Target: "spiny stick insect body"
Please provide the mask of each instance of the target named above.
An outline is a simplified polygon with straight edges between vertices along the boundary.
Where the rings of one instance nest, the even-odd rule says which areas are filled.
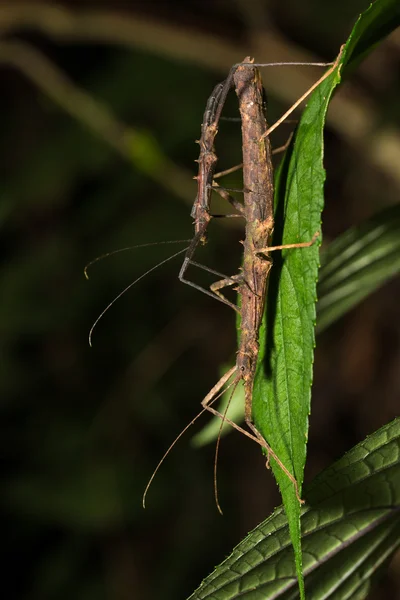
[[[232,66],[226,79],[215,86],[207,101],[201,128],[201,136],[199,141],[200,149],[198,174],[195,178],[197,182],[197,194],[191,212],[194,222],[195,235],[186,251],[185,257],[179,273],[180,281],[187,284],[204,293],[223,302],[238,312],[238,308],[215,289],[207,289],[185,278],[188,265],[192,265],[235,283],[235,277],[230,278],[193,260],[194,253],[199,244],[205,244],[207,240],[207,229],[211,219],[217,216],[230,217],[243,217],[243,205],[231,196],[227,190],[218,186],[214,180],[219,176],[227,174],[242,167],[242,164],[215,175],[215,170],[218,159],[214,145],[223,108],[230,89],[233,85],[234,76],[239,66],[252,68],[262,66],[325,66],[332,65],[332,63],[304,63],[300,62],[264,63],[254,64],[248,57],[245,61]],[[213,189],[237,210],[236,214],[222,215],[211,215],[211,198]],[[330,68],[316,83],[311,86],[273,126],[263,132],[264,139],[287,118],[295,109],[332,71],[334,67]],[[271,153],[276,153],[286,149],[286,143],[282,148],[278,148]]]
[[[270,457],[275,460],[293,484],[300,502],[300,498],[297,481],[266,441],[252,421],[252,405],[253,387],[259,350],[259,332],[263,315],[267,290],[268,277],[272,264],[268,253],[273,250],[287,248],[287,246],[269,247],[274,227],[274,207],[273,170],[269,138],[264,136],[267,129],[267,123],[265,115],[262,83],[258,69],[250,67],[246,64],[237,68],[234,75],[234,81],[240,109],[242,126],[244,204],[245,233],[243,267],[241,273],[235,277],[235,282],[239,284],[238,291],[241,298],[240,319],[240,339],[236,364],[214,387],[202,402],[202,406],[255,441],[266,450],[269,464]],[[235,385],[243,379],[245,395],[245,422],[253,435],[233,422],[229,420],[210,405],[218,393],[233,376]],[[214,292],[232,283],[230,278],[214,284],[210,287]],[[311,246],[313,241],[290,245],[294,248]],[[248,63],[249,57],[243,62]]]
[[[244,260],[241,273],[231,277],[226,277],[210,286],[210,291],[194,285],[198,289],[221,300],[240,313],[241,323],[240,330],[241,334],[236,364],[222,377],[202,401],[203,409],[173,442],[157,466],[144,492],[143,505],[150,485],[163,460],[180,437],[206,409],[263,447],[267,453],[267,467],[270,459],[274,459],[293,484],[297,498],[301,502],[297,481],[257,429],[252,420],[252,403],[253,387],[259,349],[259,332],[264,310],[268,278],[272,263],[268,253],[274,250],[310,247],[318,236],[317,232],[311,241],[275,247],[269,246],[274,227],[273,204],[273,171],[269,133],[289,115],[291,111],[325,79],[332,73],[340,58],[340,54],[331,67],[276,124],[268,128],[265,116],[262,83],[256,64],[252,64],[249,58],[232,68],[227,79],[215,88],[207,104],[200,143],[201,149],[199,161],[198,192],[191,215],[195,218],[195,234],[184,261],[179,278],[186,283],[182,275],[192,261],[193,253],[200,242],[204,243],[208,224],[211,218],[210,205],[213,176],[217,159],[214,150],[214,142],[223,105],[233,81],[239,98],[242,125],[244,200],[244,206],[228,198],[245,220]],[[236,386],[241,379],[245,389],[245,420],[250,433],[210,406],[224,392],[224,386],[233,379],[229,386]],[[238,284],[238,291],[241,296],[241,305],[240,309],[226,300],[219,289],[233,284]],[[221,513],[216,488],[215,462],[214,477],[216,504]],[[197,263],[192,264],[205,268]]]

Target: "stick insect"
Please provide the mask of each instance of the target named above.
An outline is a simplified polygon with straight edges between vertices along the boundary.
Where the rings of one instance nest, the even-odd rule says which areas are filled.
[[[185,257],[178,276],[180,281],[226,304],[236,311],[240,312],[237,306],[228,300],[216,289],[206,289],[188,279],[184,276],[190,264],[235,283],[235,278],[229,278],[221,273],[194,261],[193,256],[199,244],[205,244],[207,240],[207,228],[211,219],[218,216],[227,217],[243,217],[242,204],[231,197],[227,190],[218,186],[215,182],[215,178],[229,173],[241,168],[242,164],[215,175],[215,171],[217,160],[214,144],[222,111],[229,91],[233,84],[233,75],[240,64],[245,67],[246,63],[238,63],[231,68],[226,79],[215,86],[207,102],[203,118],[201,137],[199,141],[200,149],[198,174],[195,178],[198,183],[197,194],[192,208],[191,215],[194,219],[195,233],[191,240],[185,240],[142,244],[109,252],[98,257],[87,264],[84,271],[87,279],[87,270],[95,263],[104,258],[129,249],[171,243],[190,242],[188,247],[181,250],[154,266],[131,283],[125,288],[107,305],[94,322],[89,332],[89,343],[91,347],[93,332],[99,322],[116,301],[148,274],[177,256],[185,252]],[[211,215],[210,211],[212,190],[217,192],[237,210],[237,214],[223,215]],[[268,130],[263,134],[266,136],[288,117],[291,113],[330,73],[334,67],[332,67]],[[281,63],[247,63],[249,67],[266,66],[291,66],[295,65],[312,66],[328,66],[333,63],[304,63],[285,62]],[[285,145],[274,152],[285,149]]]
[[[223,108],[230,89],[233,85],[234,76],[239,66],[243,68],[247,66],[251,68],[262,66],[331,66],[328,72],[323,75],[316,83],[311,86],[273,126],[263,132],[265,138],[286,119],[297,107],[330,73],[333,69],[332,63],[304,63],[300,62],[262,63],[254,64],[247,58],[248,62],[243,61],[232,66],[226,79],[220,83],[216,85],[207,101],[201,129],[201,136],[198,142],[200,146],[199,165],[198,174],[195,178],[198,186],[197,193],[191,212],[194,222],[195,234],[187,250],[178,276],[181,282],[185,283],[206,294],[228,305],[236,311],[240,312],[235,304],[228,301],[216,288],[206,289],[187,279],[185,275],[190,264],[235,283],[235,278],[229,278],[222,274],[193,260],[194,253],[199,244],[205,245],[207,238],[207,228],[212,218],[217,216],[228,217],[243,217],[243,205],[231,196],[228,191],[218,186],[214,180],[218,177],[232,172],[242,167],[242,163],[223,172],[215,174],[216,165],[218,160],[214,145]],[[210,210],[212,193],[213,189],[236,209],[236,214],[222,215],[211,215]],[[271,153],[274,154],[286,149],[286,144]]]
[[[340,58],[340,54],[329,70],[269,129],[264,112],[263,91],[260,74],[256,67],[264,65],[251,63],[250,57],[232,68],[226,80],[215,88],[207,106],[211,110],[205,114],[206,129],[202,129],[202,141],[206,140],[206,150],[212,150],[212,160],[201,162],[202,153],[199,160],[199,191],[191,214],[195,219],[195,235],[185,258],[180,275],[180,280],[185,281],[182,276],[199,242],[205,240],[204,235],[211,217],[210,206],[212,175],[217,161],[213,146],[218,122],[227,93],[234,82],[239,100],[242,124],[243,155],[244,204],[233,204],[245,221],[246,233],[244,244],[244,258],[242,272],[232,277],[224,278],[210,286],[211,291],[200,289],[209,295],[217,295],[220,300],[231,305],[219,290],[229,285],[238,284],[238,291],[241,296],[241,308],[233,306],[241,315],[241,334],[236,364],[217,383],[202,401],[203,409],[175,440],[157,466],[144,492],[143,503],[152,480],[165,457],[179,438],[205,410],[210,412],[263,447],[267,453],[267,467],[272,457],[293,484],[297,498],[301,502],[297,481],[256,428],[252,420],[252,401],[253,387],[259,349],[258,336],[264,309],[268,278],[272,263],[268,253],[275,250],[310,247],[315,241],[318,231],[311,241],[275,247],[269,246],[274,226],[273,205],[273,172],[269,134],[324,80],[333,72]],[[225,385],[234,377],[228,387],[237,385],[242,379],[245,390],[245,420],[250,432],[244,429],[210,406],[223,392]],[[216,460],[213,474],[217,508],[221,513],[216,490]],[[211,139],[211,146],[207,146]]]
[[[264,311],[267,289],[268,277],[272,264],[269,254],[272,250],[310,247],[314,242],[316,236],[309,242],[273,247],[269,246],[274,228],[273,200],[274,200],[272,155],[269,137],[264,135],[268,129],[264,109],[263,89],[258,69],[249,67],[250,58],[246,58],[243,65],[238,66],[234,75],[234,82],[239,101],[242,126],[244,201],[243,214],[245,221],[245,233],[243,266],[240,274],[213,284],[211,288],[214,292],[220,294],[219,290],[235,281],[238,285],[238,291],[241,297],[241,310],[240,340],[236,365],[225,374],[202,401],[202,406],[262,446],[267,451],[267,465],[272,457],[294,485],[297,498],[301,501],[297,481],[256,428],[252,420],[252,400],[254,380],[259,350],[258,336]],[[251,433],[242,428],[212,407],[211,403],[232,377],[234,387],[243,379],[245,395],[245,421]]]

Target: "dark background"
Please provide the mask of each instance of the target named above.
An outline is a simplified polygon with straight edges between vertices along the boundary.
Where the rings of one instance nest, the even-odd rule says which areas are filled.
[[[91,268],[89,283],[83,278],[84,265],[104,252],[134,244],[191,237],[190,209],[195,195],[197,145],[205,102],[215,83],[225,77],[231,65],[249,55],[259,61],[333,60],[368,0],[322,3],[315,0],[245,1],[94,2],[77,0],[63,3],[0,2],[1,222],[0,257],[1,446],[2,466],[1,525],[4,552],[2,590],[7,597],[81,599],[184,598],[279,501],[279,495],[257,447],[233,433],[222,441],[219,466],[220,499],[225,515],[220,518],[214,503],[212,484],[213,447],[194,449],[187,433],[166,460],[149,493],[147,510],[142,510],[141,497],[149,476],[170,442],[197,412],[201,401],[235,353],[235,317],[228,308],[178,282],[179,257],[148,276],[114,305],[95,330],[92,349],[88,344],[88,330],[105,306],[130,282],[181,246],[141,248],[106,259]],[[362,439],[398,414],[400,370],[399,282],[394,279],[318,338],[306,482]],[[328,118],[325,153],[327,173],[324,243],[398,200],[400,185],[399,79],[400,39],[398,30],[363,63],[334,99]],[[320,76],[321,70],[306,68],[264,70],[271,123]],[[199,261],[232,275],[239,268],[242,227],[238,219],[214,221],[208,246],[197,254]],[[236,163],[240,155],[239,124],[223,122],[217,144],[222,169]],[[400,597],[400,568],[398,555],[370,598]],[[275,146],[285,140],[291,127],[284,126],[273,139]],[[235,98],[230,99],[225,114],[236,116]],[[202,273],[191,271],[190,276],[200,283],[209,281]],[[207,421],[206,417],[192,429],[196,431]]]

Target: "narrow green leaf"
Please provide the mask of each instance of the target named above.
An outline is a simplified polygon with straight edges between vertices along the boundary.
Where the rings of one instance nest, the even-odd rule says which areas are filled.
[[[400,272],[400,205],[396,205],[385,210],[359,226],[350,229],[334,241],[321,255],[321,265],[318,292],[319,301],[317,305],[317,332],[321,331],[335,321],[381,285]]]
[[[358,63],[368,54],[373,50],[375,46],[400,25],[400,3],[396,0],[375,0],[365,12],[361,14],[352,31],[346,44],[346,49],[345,64],[351,64]]]
[[[267,328],[260,333],[261,349],[253,396],[253,415],[257,427],[285,465],[294,475],[301,491],[306,455],[306,447],[311,394],[313,353],[315,342],[314,334],[316,290],[319,263],[318,244],[310,248],[284,251],[274,259],[267,305]],[[323,155],[323,130],[327,108],[332,93],[339,80],[339,65],[335,72],[317,88],[310,100],[299,125],[294,143],[285,158],[278,173],[276,191],[277,211],[274,244],[289,244],[309,241],[320,229],[325,173],[322,163]],[[271,466],[279,485],[288,517],[301,595],[304,599],[300,535],[300,507],[294,487],[278,465],[272,459]]]
[[[371,585],[371,578],[400,545],[400,418],[376,432],[319,475],[305,490],[306,505],[300,510],[303,536],[304,572],[307,596],[313,600],[360,600],[366,597]],[[279,508],[253,531],[234,549],[232,553],[201,585],[189,600],[266,600],[270,599],[291,600],[298,597],[296,571],[292,556],[289,528],[283,507]]]

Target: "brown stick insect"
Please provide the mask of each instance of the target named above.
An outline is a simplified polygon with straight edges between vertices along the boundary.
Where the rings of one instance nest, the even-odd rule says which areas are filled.
[[[225,374],[202,401],[202,406],[262,446],[267,452],[267,464],[272,457],[294,485],[297,497],[301,501],[296,480],[256,428],[252,420],[252,404],[253,386],[259,349],[259,331],[263,315],[267,290],[268,277],[272,264],[269,254],[272,250],[307,247],[313,244],[316,236],[309,242],[274,247],[270,246],[274,226],[273,205],[274,192],[273,185],[273,170],[269,138],[264,135],[268,128],[264,111],[263,90],[259,70],[244,64],[237,68],[234,75],[234,80],[242,121],[244,202],[243,213],[245,224],[244,259],[241,273],[234,278],[223,280],[212,285],[211,289],[215,292],[230,284],[233,279],[238,283],[238,291],[241,298],[241,309],[240,342],[235,366]],[[243,380],[245,395],[245,421],[252,434],[228,419],[210,405],[214,398],[230,379],[235,376],[234,385]],[[243,63],[249,63],[248,57]]]
[[[142,244],[120,249],[103,254],[88,263],[84,270],[85,276],[88,280],[88,269],[95,263],[102,259],[124,251],[136,248],[164,244],[190,242],[188,246],[162,261],[141,275],[121,291],[104,309],[95,320],[89,332],[89,345],[92,345],[93,332],[99,322],[118,299],[147,275],[184,252],[185,256],[178,276],[180,281],[226,304],[236,311],[240,312],[237,306],[228,300],[216,290],[207,289],[187,279],[185,275],[190,264],[235,283],[235,278],[230,278],[221,273],[193,260],[194,253],[199,244],[204,245],[207,240],[207,228],[212,218],[221,217],[243,217],[242,204],[233,198],[226,189],[222,188],[216,184],[215,179],[242,168],[242,164],[236,166],[217,174],[215,172],[217,157],[214,146],[222,111],[229,91],[233,84],[233,76],[238,66],[245,63],[239,63],[231,67],[227,79],[216,85],[207,101],[201,128],[200,149],[198,174],[195,178],[197,182],[197,194],[192,208],[191,215],[194,219],[195,234],[191,240],[177,240]],[[213,189],[238,211],[234,214],[212,215],[210,211],[211,207],[211,198]],[[308,90],[266,133],[267,135],[286,119],[291,113],[328,75],[330,70]],[[261,63],[254,65],[249,63],[249,66],[327,66],[333,63],[316,63],[283,62],[279,63]],[[277,153],[282,151],[288,146],[286,145],[271,151]]]
[[[199,162],[199,191],[191,214],[195,219],[195,235],[187,253],[179,278],[186,283],[182,276],[189,263],[197,245],[205,240],[205,233],[211,217],[209,210],[214,169],[217,161],[213,146],[222,107],[229,89],[234,82],[239,101],[242,125],[244,204],[230,201],[245,220],[244,260],[241,273],[232,277],[224,278],[210,286],[211,291],[195,286],[209,295],[215,296],[238,311],[241,317],[240,340],[236,364],[217,383],[202,401],[203,410],[184,430],[172,444],[156,468],[145,490],[143,504],[149,487],[159,467],[172,447],[189,426],[206,410],[225,421],[264,448],[267,453],[267,467],[272,457],[293,484],[297,498],[301,502],[297,481],[256,428],[252,420],[252,401],[253,387],[259,349],[258,336],[264,309],[268,278],[272,264],[269,253],[275,250],[310,247],[315,241],[318,231],[311,241],[273,247],[269,246],[274,226],[273,205],[273,171],[269,135],[290,113],[307,96],[334,70],[340,56],[331,67],[278,122],[268,129],[264,109],[263,91],[260,74],[256,67],[261,65],[251,63],[249,58],[232,68],[227,80],[213,90],[213,110],[207,114],[215,119],[207,121],[205,112],[206,129],[202,129],[202,140],[206,139],[205,149],[208,160],[202,161],[202,144]],[[245,394],[245,420],[250,432],[244,429],[210,406],[223,392],[225,385],[233,378],[228,387],[235,386],[243,379]],[[227,301],[220,291],[224,287],[237,283],[241,302],[240,309]],[[217,508],[221,511],[216,493]],[[217,473],[214,469],[214,482]]]
[[[234,74],[239,66],[260,67],[281,66],[329,66],[333,63],[282,62],[278,63],[248,63],[242,62],[232,66],[226,79],[215,86],[207,101],[201,128],[201,136],[198,141],[200,148],[198,174],[195,178],[197,182],[197,194],[191,212],[194,222],[195,234],[188,247],[178,276],[180,281],[226,304],[239,313],[237,306],[229,301],[211,285],[211,289],[207,289],[187,279],[185,275],[190,264],[235,283],[235,279],[226,276],[200,263],[193,261],[194,254],[199,244],[204,245],[207,240],[207,229],[212,218],[219,217],[243,217],[243,205],[231,196],[226,189],[222,188],[216,184],[215,179],[242,168],[243,164],[238,165],[217,174],[215,172],[218,159],[214,146],[223,108],[229,91],[233,84]],[[211,215],[211,198],[213,189],[236,209],[236,214]],[[267,136],[282,123],[313,90],[330,74],[331,69],[299,98],[285,114],[269,129],[264,132],[264,136]],[[284,151],[288,144],[271,151],[272,155]]]

